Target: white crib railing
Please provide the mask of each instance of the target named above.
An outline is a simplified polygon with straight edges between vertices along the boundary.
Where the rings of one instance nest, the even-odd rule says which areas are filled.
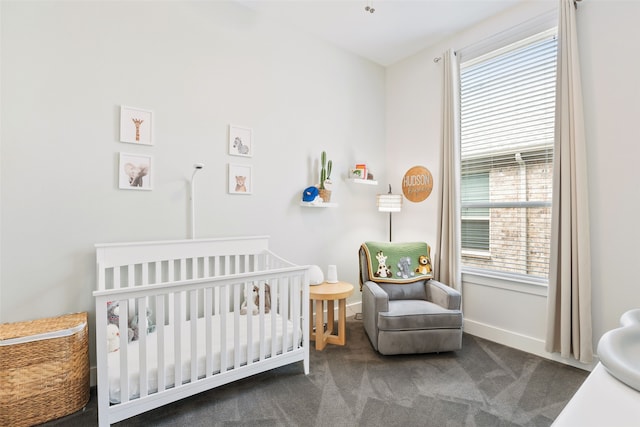
[[[303,361],[305,374],[309,372],[308,289],[307,266],[294,266],[266,249],[267,238],[259,237],[109,245],[97,245],[98,290],[94,292],[96,307],[96,345],[99,416],[99,425],[107,425],[168,403],[250,375],[298,361]],[[130,353],[127,333],[121,333],[118,354],[118,404],[110,404],[110,377],[106,336],[107,322],[107,305],[116,301],[120,306],[120,314],[119,331],[127,331],[129,318],[137,315],[139,335],[136,343],[137,355]],[[245,314],[240,313],[246,295],[251,295],[254,285],[258,290],[259,302],[256,315],[249,303]],[[151,313],[150,319],[155,325],[155,331],[150,333],[147,312]],[[271,298],[270,312],[264,302],[268,292]],[[151,390],[149,383],[157,384]]]

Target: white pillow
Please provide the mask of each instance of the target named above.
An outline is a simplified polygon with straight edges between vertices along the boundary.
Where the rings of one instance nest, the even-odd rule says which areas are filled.
[[[320,267],[316,265],[310,265],[309,268],[309,277],[310,285],[318,285],[324,282],[324,275]]]

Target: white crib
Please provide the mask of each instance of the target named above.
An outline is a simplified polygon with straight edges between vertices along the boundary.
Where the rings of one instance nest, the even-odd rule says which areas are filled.
[[[110,244],[96,244],[98,290],[94,292],[96,307],[96,347],[99,426],[106,426],[163,405],[224,384],[281,366],[302,361],[305,375],[309,373],[309,297],[307,266],[296,266],[269,252],[267,236],[249,237]],[[109,353],[107,341],[107,305],[114,302],[119,303],[119,349]],[[138,338],[130,342],[127,333],[129,322],[135,315],[138,319]],[[256,288],[259,302],[258,307],[252,307],[253,298],[245,299],[245,295],[251,295]],[[264,303],[270,293],[270,311]],[[241,315],[244,302],[249,308]]]

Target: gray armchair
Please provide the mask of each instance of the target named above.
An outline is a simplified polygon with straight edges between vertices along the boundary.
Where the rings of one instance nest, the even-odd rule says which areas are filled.
[[[377,273],[371,274],[371,259],[364,244],[360,249],[360,276],[362,296],[362,309],[364,328],[374,349],[384,355],[441,352],[459,350],[462,346],[462,328],[463,318],[461,308],[461,296],[459,292],[441,283],[429,278],[420,280],[420,276],[414,276],[414,281],[403,283],[383,283],[388,281],[375,277]],[[387,247],[392,248],[393,243],[388,243]]]

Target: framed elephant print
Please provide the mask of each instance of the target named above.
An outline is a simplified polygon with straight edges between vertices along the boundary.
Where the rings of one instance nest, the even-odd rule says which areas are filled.
[[[118,180],[120,189],[141,190],[152,190],[152,157],[147,155],[131,154],[121,152],[119,158]]]

